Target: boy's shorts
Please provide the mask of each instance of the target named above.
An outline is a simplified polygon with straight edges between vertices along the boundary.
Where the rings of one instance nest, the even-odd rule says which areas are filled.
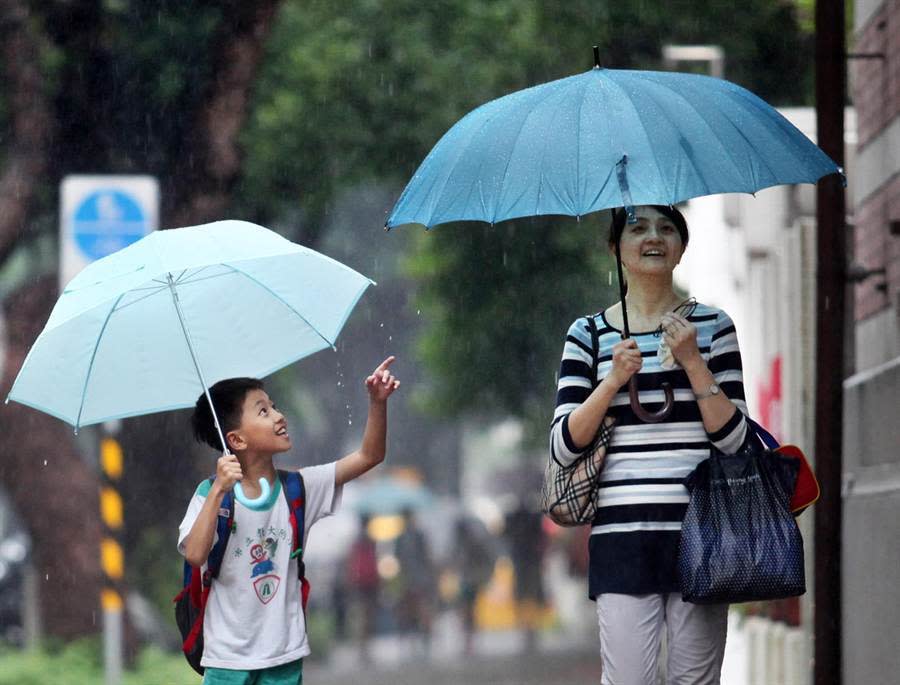
[[[303,659],[273,667],[255,670],[237,670],[207,667],[202,681],[203,685],[302,685],[302,673]]]

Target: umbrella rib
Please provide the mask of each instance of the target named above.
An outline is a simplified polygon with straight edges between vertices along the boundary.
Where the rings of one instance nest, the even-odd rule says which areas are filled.
[[[167,288],[160,287],[132,301],[128,302],[120,307],[118,306],[118,302],[114,307],[114,311],[121,311],[129,307],[164,291]],[[124,295],[129,293],[125,293],[119,298],[119,302]],[[129,292],[133,292],[138,289],[127,291]],[[150,290],[145,288],[139,290]]]
[[[631,95],[623,85],[610,78],[609,82],[613,83],[620,90],[631,105],[642,125],[642,129],[646,132],[647,128],[642,116],[640,110],[634,101]],[[650,151],[660,179],[665,179],[655,148],[650,141],[649,136],[645,134],[647,141],[647,146]]]
[[[312,324],[292,306],[279,295],[268,287],[255,278],[244,271],[230,264],[224,264],[222,265],[234,270],[234,272],[242,275],[266,291],[285,306],[306,324],[324,341],[333,349],[336,350],[334,343],[327,338]]]
[[[724,150],[728,150],[729,146],[724,141],[715,127],[711,125],[703,111],[695,105],[691,99],[684,96],[684,94],[665,84],[660,83],[661,86],[665,88],[676,98],[683,100],[688,107],[694,111],[713,137],[717,140]],[[727,114],[725,110],[721,110],[722,118],[730,124],[734,129],[738,136],[746,142],[749,149],[753,150],[755,149],[740,127],[735,124]],[[742,171],[735,161],[730,155],[726,155],[725,158],[742,178],[744,175]],[[768,164],[764,155],[759,155],[760,160],[773,178],[777,178],[777,176]],[[692,165],[699,174],[699,170],[693,160],[690,160]]]
[[[108,324],[108,323],[118,304],[124,296],[123,292],[116,300],[104,320],[103,324],[95,342],[87,372],[85,378],[81,399],[75,425],[76,432],[79,427],[84,406],[88,386],[99,346]]]
[[[528,121],[537,109],[541,106],[549,99],[557,93],[556,89],[547,89],[550,91],[534,106],[530,109],[523,119],[515,136],[513,144],[510,148],[511,152],[506,161],[502,179],[500,183],[500,192],[497,205],[495,205],[494,212],[491,223],[496,223],[497,219],[497,211],[499,207],[499,200],[503,195],[506,182],[509,175],[509,170],[514,152],[522,135],[524,129]]]

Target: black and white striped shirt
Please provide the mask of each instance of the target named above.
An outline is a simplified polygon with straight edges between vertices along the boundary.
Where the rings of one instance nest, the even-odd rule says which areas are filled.
[[[609,410],[616,423],[601,475],[599,509],[593,524],[590,545],[589,590],[591,599],[604,592],[634,594],[677,592],[676,560],[679,533],[689,497],[682,480],[709,454],[710,441],[726,454],[737,451],[746,437],[746,409],[740,352],[734,325],[725,312],[699,303],[689,319],[697,329],[698,348],[721,390],[740,409],[716,434],[707,434],[686,373],[681,368],[662,370],[657,354],[660,338],[651,332],[631,333],[642,353],[643,365],[637,376],[642,405],[650,412],[660,409],[663,399],[662,382],[671,384],[674,394],[674,409],[665,421],[653,424],[644,423],[631,411],[627,384],[614,396]],[[559,375],[556,407],[550,434],[551,455],[562,464],[573,462],[582,452],[573,444],[568,427],[569,414],[590,396],[591,390],[592,348],[587,320],[583,317],[574,322],[567,333]],[[594,316],[599,333],[597,383],[611,371],[613,346],[621,340],[621,332],[610,325],[602,312]]]

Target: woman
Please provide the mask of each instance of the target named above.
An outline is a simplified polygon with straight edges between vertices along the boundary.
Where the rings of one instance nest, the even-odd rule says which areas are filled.
[[[591,336],[586,318],[577,319],[568,330],[559,376],[557,403],[551,430],[551,452],[560,460],[572,461],[588,447],[607,413],[617,419],[601,476],[599,505],[590,536],[589,592],[598,609],[604,685],[655,685],[662,630],[667,631],[667,682],[700,685],[718,683],[726,637],[727,605],[699,606],[681,601],[676,568],[679,531],[689,498],[682,481],[709,453],[710,441],[725,453],[735,453],[747,435],[741,361],[734,327],[727,314],[715,308],[683,300],[673,289],[673,270],[684,253],[689,237],[686,221],[677,209],[665,206],[636,207],[636,223],[627,224],[624,209],[615,211],[608,244],[613,252],[618,247],[627,276],[626,306],[631,338],[622,340],[623,318],[621,301],[594,316],[599,341],[596,387],[590,378],[593,358]],[[662,423],[644,423],[634,414],[629,401],[627,382],[636,374],[645,408],[654,412],[663,398],[661,383],[668,382],[674,391],[674,408]]]

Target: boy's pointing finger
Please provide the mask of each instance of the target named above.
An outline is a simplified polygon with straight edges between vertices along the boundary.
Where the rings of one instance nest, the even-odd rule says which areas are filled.
[[[376,375],[385,370],[395,361],[396,357],[392,355],[387,358],[377,367],[375,371],[375,375]]]

